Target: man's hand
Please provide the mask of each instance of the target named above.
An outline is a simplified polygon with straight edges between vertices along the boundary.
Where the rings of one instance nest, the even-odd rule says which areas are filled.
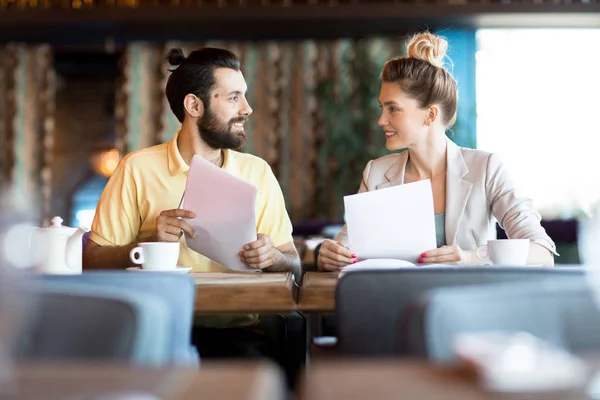
[[[436,249],[434,249],[424,252],[418,260],[418,263],[448,263],[461,264],[465,259],[465,253],[458,245],[454,244],[449,246],[446,245]]]
[[[322,244],[319,251],[317,263],[319,271],[338,271],[344,266],[358,262],[356,255],[352,253],[352,251],[346,248],[341,242],[337,242],[330,240],[325,240]]]
[[[159,242],[177,242],[180,238],[184,231],[185,232],[194,239],[195,233],[192,227],[185,221],[181,218],[194,218],[196,213],[181,209],[173,209],[162,211],[156,221],[156,227],[152,235],[152,241]]]
[[[278,260],[282,257],[282,253],[274,246],[268,235],[259,233],[256,241],[246,244],[240,254],[241,260],[252,269],[263,269],[268,268],[276,264]]]

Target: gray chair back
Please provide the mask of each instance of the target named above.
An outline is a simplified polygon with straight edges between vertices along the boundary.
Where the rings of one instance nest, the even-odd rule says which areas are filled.
[[[167,345],[170,333],[167,328],[171,322],[171,316],[165,303],[157,297],[143,292],[131,291],[126,292],[115,287],[100,287],[86,284],[46,281],[34,287],[37,303],[35,312],[17,343],[16,359],[22,360],[77,361],[104,361],[128,363],[141,366],[160,366],[165,364],[168,352]]]
[[[200,362],[196,349],[191,345],[191,335],[193,322],[195,295],[195,281],[188,275],[173,273],[163,273],[157,272],[149,273],[122,271],[97,271],[92,272],[85,272],[80,275],[43,275],[42,279],[49,282],[80,283],[102,287],[114,287],[126,291],[137,291],[157,296],[165,302],[171,314],[172,323],[167,327],[170,331],[168,347],[170,356],[170,361],[172,364],[196,366]]]
[[[563,280],[583,278],[583,270],[579,268],[497,267],[436,266],[408,268],[398,270],[358,271],[345,274],[338,283],[336,293],[336,318],[338,334],[338,350],[341,354],[359,356],[375,356],[394,355],[398,353],[396,345],[397,340],[398,318],[410,301],[422,295],[425,291],[439,287],[530,280],[538,281],[547,278]]]
[[[410,307],[403,317],[405,324],[400,330],[399,341],[405,344],[407,350],[414,356],[428,357],[431,362],[447,364],[452,362],[452,340],[459,332],[503,331],[508,332],[527,332],[555,345],[576,353],[580,353],[600,350],[600,313],[586,282],[559,282],[554,280],[541,282],[524,282],[435,289],[425,294]]]

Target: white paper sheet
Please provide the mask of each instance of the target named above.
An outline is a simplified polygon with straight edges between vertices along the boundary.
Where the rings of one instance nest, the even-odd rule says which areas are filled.
[[[396,186],[378,190],[370,191],[344,197],[347,226],[350,247],[360,260],[371,259],[398,259],[416,263],[421,254],[425,251],[436,248],[436,238],[433,199],[430,179]]]
[[[195,231],[196,237],[192,238],[185,234],[187,246],[193,250],[230,269],[244,271],[251,270],[240,260],[239,253],[244,245],[257,239],[255,209],[257,188],[209,162],[195,154],[191,163],[181,207],[196,214],[195,218],[187,221]]]

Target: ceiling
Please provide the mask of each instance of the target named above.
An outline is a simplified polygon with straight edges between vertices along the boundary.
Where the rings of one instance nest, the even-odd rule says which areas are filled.
[[[368,2],[355,0],[319,1],[314,0],[246,1],[246,6],[226,5],[243,1],[203,1],[204,6],[149,6],[159,4],[159,0],[144,0],[146,5],[138,8],[95,7],[78,9],[46,9],[25,10],[11,9],[0,11],[0,41],[45,42],[61,46],[90,46],[103,49],[108,39],[113,46],[119,47],[130,40],[196,40],[219,39],[242,40],[356,37],[379,35],[399,35],[428,28],[449,27],[600,27],[600,3],[535,3],[522,1],[509,3],[491,2],[469,3],[465,0],[450,0],[446,3],[423,0],[408,1],[376,0]]]

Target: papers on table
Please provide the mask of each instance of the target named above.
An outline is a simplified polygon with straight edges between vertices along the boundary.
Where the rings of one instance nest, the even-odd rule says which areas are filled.
[[[360,270],[387,269],[397,269],[405,267],[415,267],[415,264],[410,262],[398,259],[369,259],[352,264],[348,265],[342,268],[343,271]]]
[[[252,242],[257,239],[255,209],[257,190],[254,186],[234,176],[199,156],[194,155],[190,165],[182,207],[197,214],[195,218],[187,221],[195,231],[197,237],[191,238],[186,234],[185,239],[188,247],[232,270],[251,270],[240,260],[239,253],[245,244]]]
[[[396,259],[367,259],[341,268],[340,277],[344,274],[349,272],[358,271],[390,270],[397,270],[403,268],[416,268],[416,265],[407,261]]]
[[[379,190],[370,191],[344,197],[349,244],[350,247],[360,260],[384,258],[389,259],[397,259],[415,263],[423,252],[437,247],[436,240],[433,198],[430,180],[423,180],[417,182],[395,186]]]

